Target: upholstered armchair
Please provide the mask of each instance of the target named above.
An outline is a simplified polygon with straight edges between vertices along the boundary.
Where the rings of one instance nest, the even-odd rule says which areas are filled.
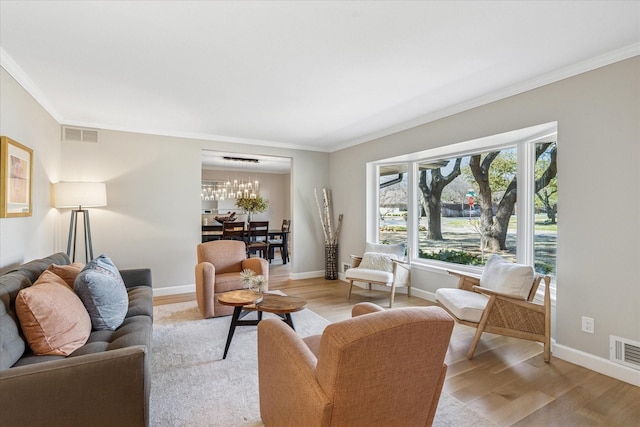
[[[201,313],[204,318],[223,316],[232,314],[234,307],[218,304],[217,297],[220,293],[243,288],[240,272],[245,269],[251,269],[258,275],[262,275],[268,279],[269,275],[269,269],[268,260],[261,258],[247,258],[246,251],[246,246],[243,241],[231,240],[219,240],[198,244],[197,249],[197,259],[198,263],[195,268],[196,288],[197,303]]]
[[[258,326],[258,354],[260,409],[262,420],[267,427],[312,426],[430,426],[435,415],[447,368],[444,360],[454,323],[453,319],[440,307],[418,307],[384,310],[370,303],[361,303],[353,307],[353,318],[327,326],[322,335],[302,339],[287,325],[279,319],[262,320]]]
[[[372,284],[386,286],[390,288],[390,292],[389,309],[393,306],[396,288],[401,287],[407,287],[407,293],[410,298],[411,294],[410,264],[404,260],[406,248],[404,244],[395,244],[391,245],[383,244],[376,244],[368,242],[365,247],[365,251],[363,256],[359,256],[351,255],[352,261],[352,265],[345,273],[345,277],[350,283],[348,295],[350,299],[354,281],[367,283],[370,291]]]
[[[549,363],[551,355],[551,310],[549,286],[551,277],[535,275],[532,267],[509,262],[494,254],[489,257],[480,278],[453,272],[448,273],[459,277],[458,288],[439,288],[435,294],[437,302],[460,323],[477,329],[467,354],[468,359],[472,359],[483,332],[486,332],[540,342],[544,344],[544,360]],[[540,283],[544,279],[545,285],[542,303],[534,302]]]

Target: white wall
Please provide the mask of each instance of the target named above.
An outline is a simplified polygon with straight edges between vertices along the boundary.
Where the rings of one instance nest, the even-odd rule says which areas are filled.
[[[554,335],[557,344],[603,358],[609,359],[609,334],[640,341],[640,270],[637,265],[640,258],[640,222],[636,219],[640,210],[640,56],[630,59],[399,133],[331,154],[331,181],[337,211],[346,214],[341,243],[340,262],[349,262],[348,253],[361,253],[365,240],[365,166],[366,162],[437,147],[553,121],[558,121],[558,163],[559,213],[557,267],[557,305]],[[453,284],[446,276],[413,270],[413,286],[428,292]],[[595,335],[581,333],[582,315],[595,318]]]
[[[0,134],[8,137],[32,149],[33,153],[33,203],[32,216],[0,219],[0,271],[32,259],[51,254],[54,250],[54,242],[57,232],[58,212],[51,207],[50,183],[57,181],[60,170],[60,150],[61,130],[59,125],[4,69],[0,67]]]

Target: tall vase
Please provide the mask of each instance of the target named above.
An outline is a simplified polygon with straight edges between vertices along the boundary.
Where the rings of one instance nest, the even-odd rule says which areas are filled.
[[[330,280],[338,280],[338,244],[325,244],[325,279]]]

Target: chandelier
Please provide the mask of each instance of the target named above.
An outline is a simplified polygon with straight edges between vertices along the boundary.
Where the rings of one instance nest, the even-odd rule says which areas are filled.
[[[202,183],[201,196],[201,200],[206,201],[221,201],[227,199],[240,199],[244,198],[255,199],[258,197],[259,189],[259,182],[257,179],[253,180],[241,179],[237,177],[233,179],[228,178],[224,181],[214,181]],[[227,161],[258,163],[259,159],[254,159],[231,157],[226,156],[222,158]]]

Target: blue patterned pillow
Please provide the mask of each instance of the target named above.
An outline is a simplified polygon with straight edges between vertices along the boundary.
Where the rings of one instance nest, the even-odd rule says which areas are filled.
[[[122,277],[110,258],[105,255],[101,255],[87,264],[78,275],[74,283],[74,289],[84,304],[90,316],[93,330],[115,330],[122,324],[128,310],[128,294]]]

